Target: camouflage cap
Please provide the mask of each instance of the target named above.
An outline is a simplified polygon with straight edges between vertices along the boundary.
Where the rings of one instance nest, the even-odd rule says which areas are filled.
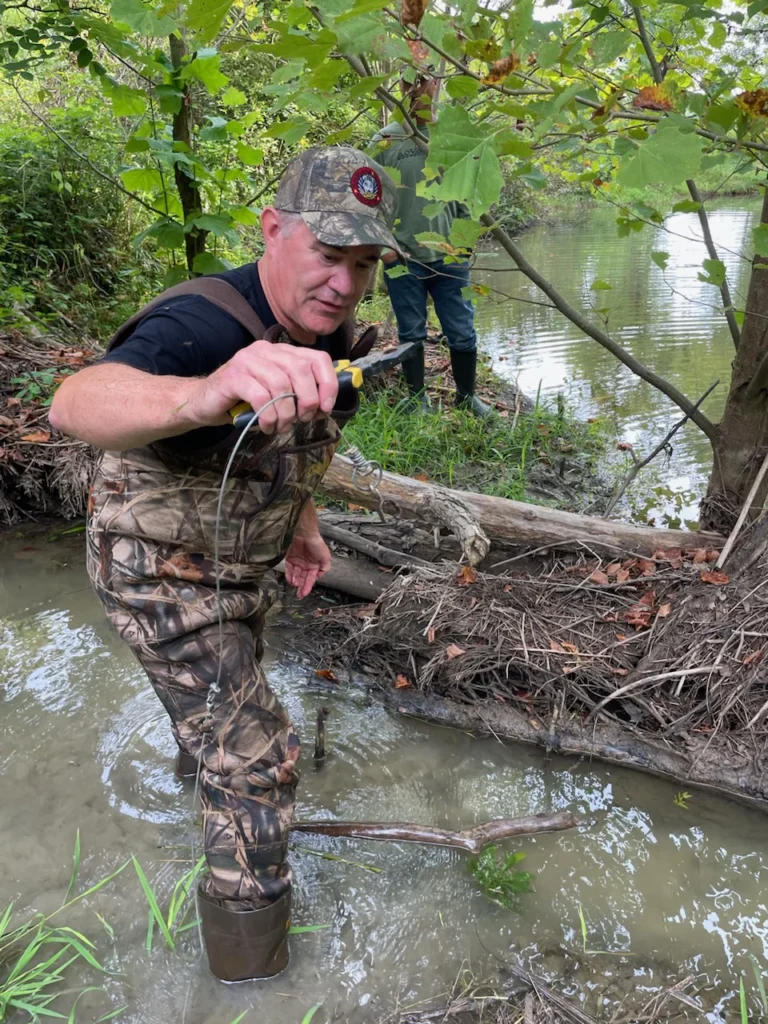
[[[334,246],[368,245],[384,246],[400,251],[392,232],[397,208],[396,185],[383,168],[361,151],[350,147],[314,147],[305,151],[288,165],[281,179],[273,205],[276,209],[300,214],[307,226],[320,241]]]

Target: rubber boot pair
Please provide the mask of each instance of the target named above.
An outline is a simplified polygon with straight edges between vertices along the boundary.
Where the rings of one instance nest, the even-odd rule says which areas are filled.
[[[456,405],[467,409],[479,418],[487,418],[493,415],[492,408],[479,399],[475,393],[477,358],[477,350],[465,351],[458,351],[451,349],[450,354],[452,370],[456,387]],[[418,343],[412,355],[402,361],[403,373],[411,395],[411,406],[414,410],[430,408],[425,392],[425,368],[423,343]]]
[[[275,902],[255,909],[233,909],[231,901],[221,900],[207,893],[202,883],[198,889],[198,902],[202,932],[211,972],[218,979],[226,983],[233,983],[268,979],[282,972],[289,963],[288,933],[291,915],[291,890]]]

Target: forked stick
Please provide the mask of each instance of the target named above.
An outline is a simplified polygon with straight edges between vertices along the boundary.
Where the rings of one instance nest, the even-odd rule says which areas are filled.
[[[577,826],[577,819],[569,812],[552,813],[489,821],[466,830],[456,832],[418,824],[390,822],[308,821],[291,824],[291,830],[297,832],[308,832],[338,837],[397,842],[407,842],[455,848],[477,855],[486,845],[517,836],[566,830]]]

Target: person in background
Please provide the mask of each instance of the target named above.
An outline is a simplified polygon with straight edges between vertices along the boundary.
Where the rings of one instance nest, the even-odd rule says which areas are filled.
[[[466,209],[456,202],[448,203],[436,217],[426,218],[424,208],[430,200],[417,195],[417,184],[423,180],[427,154],[407,126],[393,121],[373,137],[373,151],[378,164],[399,171],[398,203],[394,233],[405,260],[392,250],[383,255],[386,270],[404,266],[408,272],[395,275],[383,274],[397,322],[400,343],[416,342],[414,355],[402,363],[404,376],[413,399],[411,409],[426,408],[424,346],[427,334],[427,297],[431,295],[439,322],[449,345],[452,370],[456,386],[456,404],[483,418],[491,416],[493,410],[476,396],[477,343],[474,325],[474,306],[461,292],[470,284],[468,261],[446,262],[440,254],[417,241],[417,236],[424,232],[433,232],[448,238],[454,219],[467,216]],[[404,101],[410,105],[410,114],[421,133],[427,136],[439,82],[435,77],[422,77],[403,87]]]

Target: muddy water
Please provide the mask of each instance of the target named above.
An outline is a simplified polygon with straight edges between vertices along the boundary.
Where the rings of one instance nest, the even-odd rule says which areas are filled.
[[[88,995],[79,1022],[126,1003],[126,1024],[227,1024],[246,1009],[245,1021],[300,1022],[311,1005],[323,1003],[314,1021],[382,1021],[394,1008],[441,996],[468,963],[477,977],[498,977],[500,960],[520,957],[596,1010],[598,1000],[616,1000],[628,990],[650,995],[665,980],[697,975],[710,1020],[735,1019],[739,973],[753,986],[749,952],[768,970],[768,830],[765,817],[697,792],[685,810],[674,803],[675,787],[621,770],[559,759],[547,763],[537,752],[393,717],[361,690],[327,687],[305,666],[290,662],[290,635],[272,630],[268,672],[272,682],[307,739],[319,705],[330,706],[330,758],[320,773],[306,757],[297,813],[302,817],[396,819],[463,827],[491,817],[571,808],[583,822],[579,830],[509,845],[527,852],[526,866],[536,874],[535,895],[524,896],[518,916],[489,903],[470,876],[463,856],[438,849],[297,837],[298,844],[382,869],[380,873],[296,851],[296,924],[329,924],[328,929],[293,938],[291,966],[270,984],[224,987],[211,980],[192,931],[183,936],[179,951],[145,950],[147,910],[136,880],[127,872],[70,919],[94,938],[113,973],[105,982],[107,995]],[[164,897],[189,863],[193,816],[191,791],[172,777],[173,743],[160,706],[131,657],[106,625],[83,572],[81,544],[15,541],[0,548],[0,778],[0,905],[15,897],[20,908],[53,909],[67,887],[76,828],[82,835],[81,886],[97,881],[134,852]],[[588,950],[629,954],[564,957],[563,946],[581,952],[580,905],[588,931]],[[114,943],[102,929],[96,911],[115,929]],[[72,985],[96,980],[83,974]]]
[[[734,348],[721,308],[719,290],[698,279],[706,253],[696,213],[675,213],[661,226],[649,226],[620,239],[615,222],[620,211],[606,204],[577,209],[558,223],[538,226],[523,233],[517,242],[525,255],[573,305],[596,321],[605,318],[608,332],[642,363],[668,379],[694,402],[719,378],[720,384],[703,406],[711,419],[718,419],[725,404]],[[535,304],[549,300],[519,273],[512,271],[510,258],[500,251],[480,254],[474,279],[495,289],[478,307],[478,334],[481,347],[491,355],[496,372],[515,380],[528,395],[553,399],[558,392],[565,393],[581,416],[601,418],[645,456],[681,417],[680,410],[663,395],[637,377],[552,308]],[[659,525],[695,524],[711,463],[711,447],[699,429],[688,424],[675,438],[670,459],[658,459],[635,484],[623,512],[639,520],[656,519]],[[753,227],[759,222],[760,199],[738,198],[708,204],[712,233],[727,271],[735,308],[744,308],[748,286]],[[653,251],[669,253],[665,274],[650,258]],[[594,281],[602,282],[605,288],[593,291]]]

